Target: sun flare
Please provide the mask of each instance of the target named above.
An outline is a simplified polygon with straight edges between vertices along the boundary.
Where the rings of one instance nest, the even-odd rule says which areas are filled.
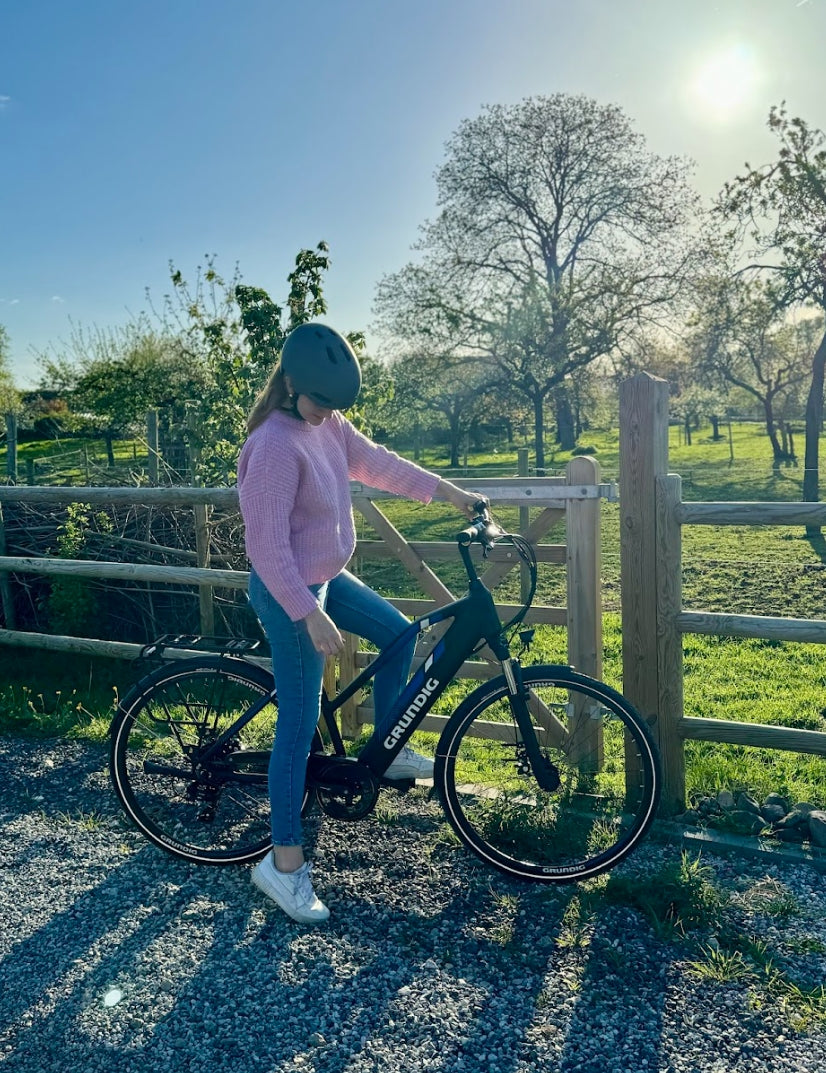
[[[710,55],[698,68],[691,82],[691,94],[693,101],[703,109],[705,113],[720,121],[725,121],[737,113],[751,98],[758,80],[758,67],[754,56],[750,50],[741,45],[734,45]]]

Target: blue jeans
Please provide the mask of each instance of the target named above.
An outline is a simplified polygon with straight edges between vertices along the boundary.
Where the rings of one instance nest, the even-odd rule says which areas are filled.
[[[301,813],[308,755],[319,718],[324,656],[315,650],[304,621],[293,622],[265,587],[255,571],[250,571],[249,600],[270,642],[273,673],[278,699],[278,718],[269,769],[269,786],[273,846],[298,845],[302,844]],[[367,639],[383,650],[409,626],[409,620],[390,603],[348,572],[344,571],[325,584],[310,586],[320,605],[340,629]],[[415,636],[375,676],[373,687],[375,721],[381,720],[401,693],[408,678],[415,647]]]

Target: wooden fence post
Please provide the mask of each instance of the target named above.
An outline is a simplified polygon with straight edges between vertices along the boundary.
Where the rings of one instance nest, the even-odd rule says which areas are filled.
[[[149,410],[146,415],[148,454],[148,472],[151,485],[157,486],[159,481],[159,439],[158,414],[156,410]]]
[[[578,670],[598,679],[602,678],[602,637],[600,499],[568,500],[566,516],[567,614],[568,662]],[[570,732],[572,757],[586,769],[595,771],[601,768],[603,761],[603,742],[600,723],[590,717],[590,707],[581,696],[576,709],[571,714]],[[599,466],[593,459],[583,456],[571,460],[566,468],[567,484],[597,487],[600,477]]]
[[[587,499],[568,500],[566,522],[568,660],[580,672],[598,678],[602,678],[602,626],[600,521],[601,501],[597,498]],[[594,487],[600,484],[600,469],[596,460],[583,456],[571,460],[566,467],[567,484]]]
[[[682,610],[681,524],[677,514],[682,497],[681,478],[677,474],[657,478],[656,484],[657,606],[658,682],[658,740],[664,777],[663,813],[679,813],[685,808],[685,767],[684,744],[679,728],[683,715],[683,637],[677,621]]]
[[[344,649],[339,658],[339,686],[343,687],[353,680],[358,672],[357,655],[359,647],[359,637],[347,632],[343,633]],[[346,739],[353,739],[358,735],[360,728],[359,718],[357,712],[360,694],[358,693],[343,705],[340,712],[340,729],[342,736]]]
[[[17,419],[15,413],[6,413],[5,418],[7,450],[6,469],[6,475],[11,483],[16,483],[17,479],[17,449],[18,445],[17,436]]]
[[[529,452],[527,448],[517,448],[518,464],[518,476],[523,477],[529,476]],[[520,594],[523,601],[527,599],[530,588],[530,572],[524,563],[520,568]],[[524,536],[530,527],[530,507],[519,506],[519,533]]]
[[[664,380],[642,373],[620,384],[620,538],[622,619],[623,692],[653,726],[666,773],[675,773],[682,763],[682,743],[675,735],[660,707],[662,694],[669,686],[661,680],[658,611],[659,569],[667,559],[658,555],[657,504],[657,478],[666,476],[668,465],[668,418],[669,384]],[[672,779],[665,787],[662,806],[663,812],[670,814],[684,809],[684,791]]]

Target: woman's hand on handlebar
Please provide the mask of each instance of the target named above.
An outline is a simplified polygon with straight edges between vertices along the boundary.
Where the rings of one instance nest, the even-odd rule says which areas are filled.
[[[436,496],[453,504],[461,512],[471,519],[479,515],[479,505],[483,500],[478,493],[469,493],[448,481],[442,479],[436,490]]]

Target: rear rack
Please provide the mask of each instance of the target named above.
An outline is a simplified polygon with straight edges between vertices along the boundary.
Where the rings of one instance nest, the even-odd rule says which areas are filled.
[[[260,647],[262,641],[251,639],[188,634],[164,634],[140,650],[139,659],[147,659],[151,658],[162,659],[166,649],[185,650],[223,655],[237,655],[241,656],[251,653]]]

